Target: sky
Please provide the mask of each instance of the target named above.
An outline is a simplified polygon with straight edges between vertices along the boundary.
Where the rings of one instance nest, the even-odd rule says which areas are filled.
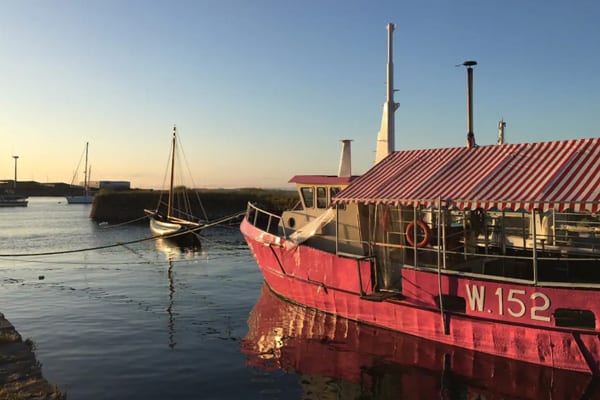
[[[352,139],[352,173],[361,174],[373,165],[385,94],[387,51],[387,23],[394,23],[394,69],[396,112],[396,149],[409,149],[464,146],[466,141],[466,71],[461,62],[474,59],[474,132],[478,145],[495,144],[499,119],[506,121],[505,141],[515,143],[595,137],[600,135],[600,2],[593,0],[484,0],[361,1],[355,0],[174,0],[0,0],[0,179],[14,178],[14,155],[18,155],[18,180],[71,183],[87,141],[92,180],[128,180],[134,188],[164,188],[172,129],[176,124],[191,176],[188,186],[208,188],[288,188],[288,180],[295,174],[337,174],[342,139]]]

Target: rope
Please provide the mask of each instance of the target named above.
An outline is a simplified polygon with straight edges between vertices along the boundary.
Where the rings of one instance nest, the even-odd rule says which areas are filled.
[[[0,257],[21,257],[38,256],[59,255],[64,254],[84,252],[98,250],[115,247],[138,243],[152,240],[156,240],[160,238],[172,238],[193,232],[197,232],[238,218],[245,215],[246,211],[241,211],[237,213],[217,220],[199,227],[170,235],[154,236],[123,242],[119,242],[111,244],[86,248],[48,252],[31,253],[25,254],[20,253],[14,254],[0,254]]]
[[[105,225],[101,226],[102,229],[106,229],[113,228],[137,222],[144,219],[148,218],[147,214],[143,216],[129,221],[126,221],[118,224],[110,225]]]

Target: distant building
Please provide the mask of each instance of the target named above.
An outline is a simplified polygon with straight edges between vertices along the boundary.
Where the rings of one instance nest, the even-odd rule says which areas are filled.
[[[95,189],[102,189],[123,190],[129,190],[131,186],[130,181],[111,181],[104,180],[100,181],[89,181],[89,187]]]

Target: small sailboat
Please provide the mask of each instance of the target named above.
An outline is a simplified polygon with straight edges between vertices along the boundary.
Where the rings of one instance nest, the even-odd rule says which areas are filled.
[[[179,191],[185,198],[182,202],[184,209],[176,209],[175,204],[175,188],[174,184],[175,174],[175,161],[177,137],[176,127],[173,127],[170,166],[170,181],[166,209],[161,210],[162,199],[161,198],[155,210],[144,210],[150,221],[150,229],[153,235],[158,236],[165,237],[184,245],[198,246],[200,243],[199,236],[197,232],[203,225],[202,221],[192,215],[190,201],[185,197],[186,193],[185,187]]]
[[[88,165],[88,149],[90,143],[86,142],[85,151],[84,179],[84,183],[83,194],[81,195],[66,196],[68,204],[91,204],[93,201],[94,195],[90,193],[89,184],[89,173],[90,171]],[[75,181],[76,173],[72,180]]]

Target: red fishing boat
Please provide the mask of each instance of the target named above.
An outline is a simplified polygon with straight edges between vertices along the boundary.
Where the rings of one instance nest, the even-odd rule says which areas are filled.
[[[472,77],[474,62],[466,62],[468,82],[468,131],[466,147],[394,151],[393,115],[398,105],[393,101],[392,23],[388,27],[388,89],[374,167],[358,177],[350,174],[350,141],[344,141],[338,176],[296,176],[290,180],[297,185],[300,207],[275,215],[250,204],[240,228],[271,290],[289,301],[359,322],[396,331],[479,352],[545,366],[600,375],[600,196],[600,138],[530,143],[477,146],[472,128]]]

